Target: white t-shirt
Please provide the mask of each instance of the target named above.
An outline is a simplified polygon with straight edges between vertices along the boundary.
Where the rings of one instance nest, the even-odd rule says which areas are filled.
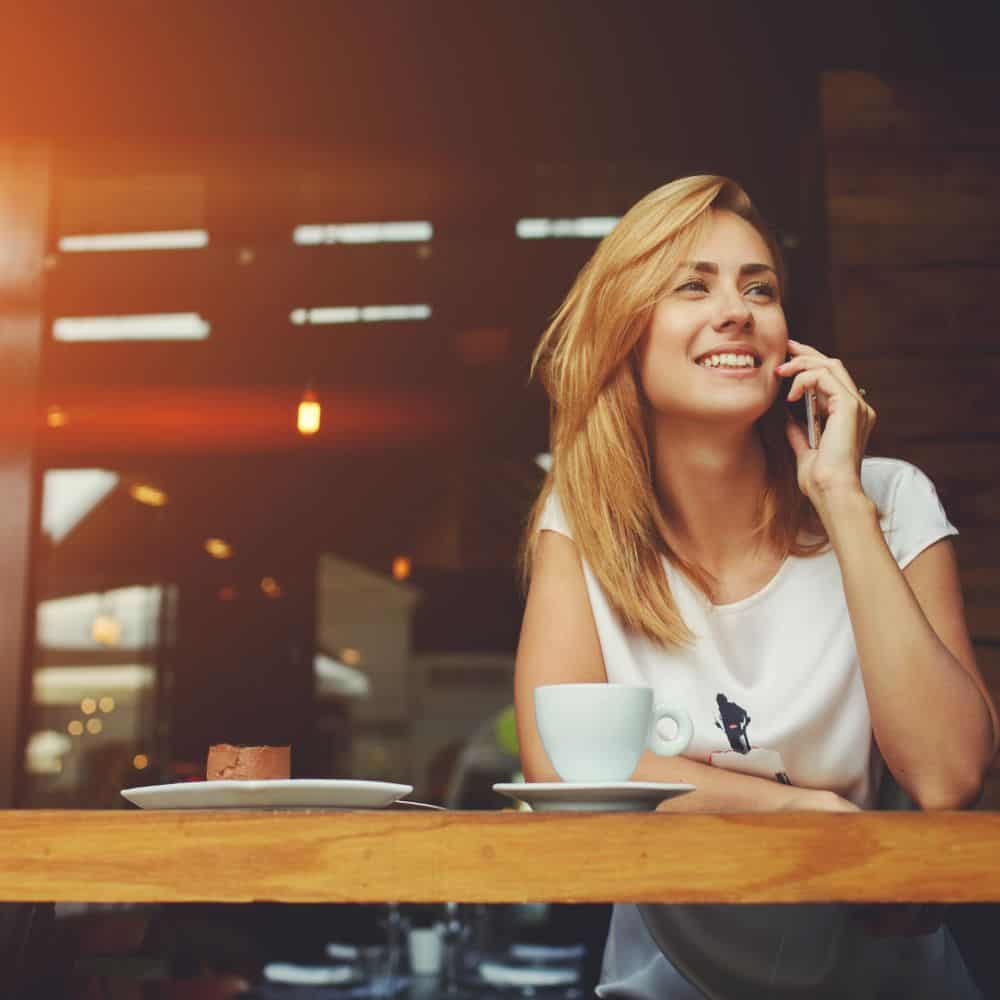
[[[829,789],[865,808],[873,807],[885,767],[875,741],[839,564],[833,548],[815,557],[789,556],[764,588],[739,602],[714,606],[665,558],[664,564],[677,608],[698,639],[693,647],[666,650],[622,626],[585,560],[583,570],[609,682],[653,687],[655,702],[684,706],[691,716],[695,734],[685,756],[703,763],[809,787]],[[934,541],[959,532],[948,520],[931,480],[913,464],[892,458],[864,458],[861,470],[862,488],[884,514],[881,525],[886,542],[901,570]],[[613,917],[599,996],[651,997],[660,1000],[701,996],[672,967],[651,939],[634,907],[618,905]],[[573,536],[557,497],[551,494],[538,527]],[[914,969],[920,988],[926,989],[930,968]],[[949,984],[945,993],[928,995],[965,996]],[[945,931],[911,940],[931,942]],[[907,952],[907,965],[915,965],[912,950]]]

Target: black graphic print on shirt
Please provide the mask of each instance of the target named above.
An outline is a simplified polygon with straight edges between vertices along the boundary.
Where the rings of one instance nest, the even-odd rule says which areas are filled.
[[[724,693],[718,693],[716,697],[720,717],[716,720],[716,726],[722,729],[726,735],[731,748],[738,753],[745,754],[751,750],[747,731],[751,718],[746,710],[734,702],[729,701]]]
[[[718,712],[715,725],[724,732],[731,750],[711,753],[710,761],[714,766],[756,776],[770,778],[785,784],[791,784],[778,750],[751,747],[748,731],[751,717],[747,709],[727,698],[721,691],[716,697]]]

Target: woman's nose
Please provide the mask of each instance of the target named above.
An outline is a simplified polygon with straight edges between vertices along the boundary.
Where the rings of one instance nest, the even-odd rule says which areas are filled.
[[[740,328],[751,325],[753,318],[752,312],[746,301],[741,296],[727,296],[720,305],[716,320],[715,327],[720,330],[735,327]]]

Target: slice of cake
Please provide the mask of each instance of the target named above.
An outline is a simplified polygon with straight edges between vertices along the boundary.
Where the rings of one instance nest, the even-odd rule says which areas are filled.
[[[206,780],[281,780],[290,778],[290,746],[241,746],[226,744],[210,745],[207,759]]]

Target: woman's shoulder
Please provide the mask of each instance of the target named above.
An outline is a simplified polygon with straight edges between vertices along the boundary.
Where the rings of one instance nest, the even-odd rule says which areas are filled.
[[[552,486],[543,500],[541,513],[538,520],[537,531],[548,530],[555,531],[572,539],[573,536],[556,488]]]
[[[899,565],[904,568],[919,552],[938,539],[958,533],[958,529],[950,521],[931,478],[919,467],[905,460],[885,457],[863,458],[861,473],[863,490],[876,503],[882,516],[882,529]]]
[[[899,458],[883,456],[872,456],[862,458],[861,471],[862,487],[866,495],[884,510],[891,507],[896,493],[904,484],[919,479],[927,479],[926,474],[912,463]]]

